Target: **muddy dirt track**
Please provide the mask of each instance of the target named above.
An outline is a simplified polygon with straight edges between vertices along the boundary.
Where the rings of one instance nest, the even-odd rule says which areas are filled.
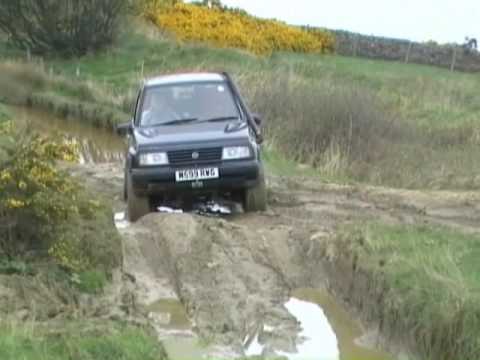
[[[247,343],[257,336],[263,347],[263,355],[273,355],[277,352],[291,352],[295,350],[300,329],[296,320],[287,310],[284,305],[294,290],[300,288],[329,288],[329,283],[323,269],[322,242],[336,233],[337,227],[349,223],[372,220],[393,224],[442,224],[469,232],[480,232],[480,217],[479,196],[471,193],[425,192],[389,190],[380,188],[327,185],[314,180],[269,177],[269,211],[261,214],[239,214],[224,218],[213,218],[187,214],[150,214],[136,223],[120,228],[124,246],[124,272],[129,277],[137,306],[145,308],[161,300],[178,298],[184,305],[193,325],[191,329],[178,332],[178,336],[198,336],[216,345],[209,354],[224,357],[243,354]],[[73,171],[92,188],[115,199],[115,212],[125,211],[121,200],[123,176],[120,165],[104,164],[93,167],[77,167]],[[164,320],[153,314],[149,314],[152,323],[161,338],[170,334],[166,329]]]

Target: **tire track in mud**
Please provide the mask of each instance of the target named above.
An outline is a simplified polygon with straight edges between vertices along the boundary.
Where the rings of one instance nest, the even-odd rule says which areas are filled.
[[[245,339],[252,336],[264,323],[276,328],[275,335],[270,335],[265,352],[273,354],[273,350],[292,351],[299,330],[296,320],[283,305],[288,300],[290,292],[301,277],[300,254],[298,245],[294,247],[288,242],[295,241],[296,236],[292,236],[293,229],[289,227],[255,230],[220,219],[205,218],[188,214],[176,215],[153,214],[146,217],[130,228],[135,229],[125,236],[125,243],[139,244],[128,248],[141,248],[141,254],[125,254],[127,258],[131,256],[145,258],[147,263],[156,268],[155,272],[166,274],[188,312],[200,337],[219,344],[228,345],[236,354],[242,354]],[[130,267],[136,277],[137,267]],[[147,233],[139,229],[148,229]]]
[[[120,231],[124,240],[124,271],[134,279],[133,291],[139,304],[147,306],[161,299],[178,299],[183,303],[199,337],[227,347],[239,356],[243,354],[245,341],[257,336],[265,346],[264,355],[274,355],[274,351],[290,352],[295,348],[300,329],[295,319],[283,305],[294,289],[309,287],[319,288],[329,286],[324,262],[329,250],[322,248],[323,240],[335,235],[338,227],[345,224],[371,220],[391,224],[434,224],[454,227],[466,232],[480,232],[480,195],[473,193],[429,192],[398,190],[370,187],[329,185],[303,179],[286,179],[271,177],[269,181],[270,195],[270,208],[266,213],[237,215],[224,219],[210,218],[187,214],[152,214]],[[123,211],[121,182],[122,170],[118,165],[104,165],[88,172],[90,186],[113,196],[115,210]],[[85,169],[80,166],[74,172],[81,177]],[[263,332],[264,327],[275,328],[275,332]]]

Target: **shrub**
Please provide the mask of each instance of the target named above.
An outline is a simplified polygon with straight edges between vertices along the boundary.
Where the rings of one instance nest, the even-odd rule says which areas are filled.
[[[192,41],[205,42],[220,47],[227,47],[243,49],[259,55],[268,55],[275,51],[288,51],[310,53],[321,53],[330,52],[333,48],[333,37],[326,32],[317,31],[314,35],[297,27],[273,20],[262,20],[241,12],[222,8],[211,8],[178,2],[173,5],[163,6],[157,1],[150,1],[145,5],[144,16],[161,28],[171,32],[181,41]]]
[[[78,185],[68,177],[55,168],[54,161],[58,159],[65,160],[74,160],[75,152],[71,146],[62,142],[53,142],[41,136],[23,136],[20,140],[18,134],[14,134],[8,122],[0,126],[0,145],[3,155],[0,162],[0,250],[12,257],[23,248],[36,247],[43,242],[56,224],[66,219],[72,214],[78,213],[87,205],[76,202],[79,191]]]
[[[119,18],[126,4],[126,0],[20,0],[13,1],[6,0],[0,0],[0,27],[9,37],[11,42],[24,49],[28,49],[33,53],[42,54],[54,52],[69,56],[86,54],[91,51],[95,51],[111,44],[117,31]]]
[[[70,176],[58,169],[57,160],[71,161],[76,159],[76,148],[64,140],[54,141],[38,135],[20,134],[11,127],[9,122],[4,122],[0,128],[0,156],[0,254],[14,260],[27,253],[48,255],[58,265],[69,272],[80,273],[94,269],[107,274],[121,263],[121,248],[118,243],[118,236],[112,222],[111,209],[97,201],[92,200],[82,187]]]

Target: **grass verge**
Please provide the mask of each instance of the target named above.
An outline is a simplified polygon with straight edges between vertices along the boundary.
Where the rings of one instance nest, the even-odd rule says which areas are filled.
[[[8,120],[10,117],[10,115],[5,105],[0,102],[0,122]]]
[[[70,323],[57,333],[46,333],[29,324],[17,324],[13,323],[0,325],[0,358],[4,360],[64,360],[68,359],[83,360],[160,360],[167,359],[166,353],[158,341],[143,329],[120,325],[107,322],[95,329],[87,324],[77,323]]]
[[[347,272],[352,273],[350,280],[346,282],[344,290],[357,299],[357,306],[381,323],[381,333],[404,339],[417,351],[422,359],[434,360],[477,360],[480,353],[480,261],[480,235],[468,235],[444,228],[392,226],[376,224],[368,224],[345,229],[331,244],[337,263],[343,263]],[[344,285],[333,285],[339,287]]]

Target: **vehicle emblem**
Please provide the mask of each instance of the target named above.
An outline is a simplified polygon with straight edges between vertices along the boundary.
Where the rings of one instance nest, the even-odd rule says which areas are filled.
[[[193,152],[192,155],[192,159],[197,160],[199,157],[199,153],[197,152]]]

